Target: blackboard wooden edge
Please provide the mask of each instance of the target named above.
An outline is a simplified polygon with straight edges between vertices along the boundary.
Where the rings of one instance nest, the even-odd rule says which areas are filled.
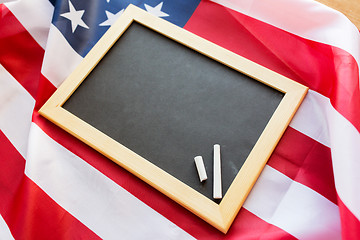
[[[224,226],[224,217],[218,204],[217,204],[198,192],[153,164],[111,138],[74,115],[60,106],[48,106],[41,107],[39,113],[61,128],[82,141],[91,147],[116,163],[139,178],[178,203],[187,209],[203,219],[224,233],[228,230]]]
[[[303,99],[308,89],[304,86],[274,72],[197,36],[164,20],[157,18],[130,4],[119,19],[104,35],[78,66],[43,106],[39,111],[41,115],[87,144],[138,177],[152,186],[224,233],[228,231],[233,221],[275,147]],[[251,77],[285,94],[282,100],[252,151],[219,205],[204,196],[143,158],[88,124],[66,110],[62,106],[87,76],[133,22],[133,20],[149,28],[207,56],[225,65]]]

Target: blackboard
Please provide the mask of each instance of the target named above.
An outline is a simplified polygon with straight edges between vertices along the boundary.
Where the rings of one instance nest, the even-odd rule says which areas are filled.
[[[307,92],[306,87],[216,45],[168,22],[152,15],[134,6],[130,5],[58,89],[40,109],[39,113],[63,129],[81,140],[224,233],[228,230],[275,147]],[[223,196],[222,201],[213,201],[212,196],[212,153],[214,144],[221,145]],[[200,183],[194,163],[194,156],[202,155],[205,162],[208,178],[205,182]]]
[[[137,23],[133,23],[105,56],[82,84],[62,107],[66,109],[93,126],[203,194],[212,199],[212,148],[215,143],[221,144],[223,192],[227,190],[280,102],[284,94],[224,65]],[[203,156],[209,179],[201,184],[193,161],[196,155]]]

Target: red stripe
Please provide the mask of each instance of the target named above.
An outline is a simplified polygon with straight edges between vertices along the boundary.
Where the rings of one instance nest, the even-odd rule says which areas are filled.
[[[9,141],[4,134],[0,131],[0,199],[0,211],[10,230],[15,239],[72,239],[77,237],[87,239],[99,239],[99,237],[61,207],[55,202],[24,174],[25,165],[25,161]]]
[[[349,54],[341,49],[320,43],[308,40],[282,30],[275,27],[209,1],[202,1],[184,28],[221,46],[305,85],[329,98],[333,106],[345,117],[360,131],[360,110],[359,70],[355,59]]]
[[[55,89],[52,83],[40,75],[43,60],[44,52],[42,48],[27,31],[5,5],[1,4],[0,9],[0,62],[9,73],[32,95],[32,97],[38,101],[36,105],[37,107],[41,106],[50,95]]]
[[[32,37],[9,10],[5,5],[1,4],[0,7],[1,16],[0,21],[0,62],[14,78],[18,80],[21,85],[35,98],[37,90],[41,67],[44,54],[44,51],[41,47]]]
[[[36,111],[40,109],[56,90],[56,87],[45,77],[41,74],[40,76],[38,88],[37,92],[35,109]]]
[[[288,233],[279,228],[260,219],[256,216],[250,212],[243,208],[242,208],[238,215],[235,219],[228,233],[222,239],[234,240],[243,239],[263,240],[274,239],[282,239],[291,240],[296,238]]]
[[[338,200],[339,205],[341,222],[342,232],[342,239],[346,240],[359,239],[360,239],[360,222],[345,205],[339,197]]]
[[[292,179],[314,190],[336,204],[337,202],[337,195],[335,187],[331,156],[331,150],[327,147],[292,128],[288,127],[279,143],[275,149],[267,164],[276,169]]]

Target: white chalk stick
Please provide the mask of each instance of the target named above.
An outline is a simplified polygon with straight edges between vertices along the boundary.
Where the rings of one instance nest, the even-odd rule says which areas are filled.
[[[194,158],[196,166],[198,172],[199,178],[201,182],[206,180],[207,178],[206,170],[204,164],[202,156],[197,156]]]
[[[219,144],[215,144],[214,146],[213,157],[213,196],[214,199],[221,199],[222,197],[222,191],[221,172],[221,163],[220,150],[220,146]]]

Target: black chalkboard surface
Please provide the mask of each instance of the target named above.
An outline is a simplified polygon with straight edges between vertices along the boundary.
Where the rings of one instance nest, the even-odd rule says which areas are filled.
[[[93,126],[203,194],[212,199],[212,148],[215,143],[221,144],[223,192],[227,190],[283,97],[282,93],[240,73],[162,35],[137,23],[133,23],[105,56],[82,84],[62,107],[66,109]],[[193,161],[196,155],[202,155],[209,179],[201,184]]]
[[[59,88],[39,110],[40,114],[81,140],[224,233],[228,231],[237,214],[260,174],[270,156],[307,92],[306,87],[216,45],[168,22],[152,15],[134,6],[130,5]],[[213,144],[221,145],[223,199],[215,201],[212,198],[213,188]],[[205,182],[200,183],[193,158],[199,155],[203,157],[208,177]],[[216,198],[221,195],[214,191]]]

